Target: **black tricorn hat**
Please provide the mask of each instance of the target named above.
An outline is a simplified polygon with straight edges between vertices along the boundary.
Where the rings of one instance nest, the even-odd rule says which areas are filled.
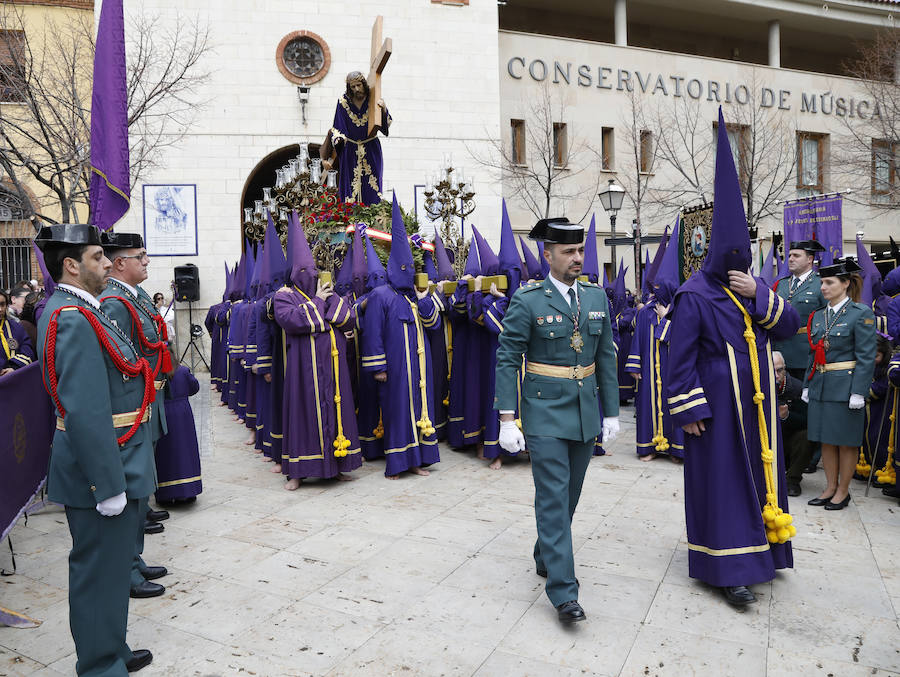
[[[529,233],[529,239],[551,244],[578,244],[584,242],[584,229],[582,225],[572,223],[565,217],[552,218],[539,220]]]
[[[835,259],[832,265],[819,268],[818,274],[820,278],[831,277],[844,277],[861,271],[862,269],[853,258],[847,257],[843,259]]]
[[[97,226],[86,224],[55,224],[43,226],[33,240],[36,245],[42,251],[51,246],[84,245],[102,245],[101,234]]]
[[[802,250],[810,254],[813,254],[826,251],[825,247],[815,240],[810,240],[806,241],[794,241],[790,243],[789,250]]]
[[[141,235],[136,233],[117,233],[110,231],[105,231],[101,234],[103,250],[112,251],[122,249],[139,249],[144,247],[143,239]]]

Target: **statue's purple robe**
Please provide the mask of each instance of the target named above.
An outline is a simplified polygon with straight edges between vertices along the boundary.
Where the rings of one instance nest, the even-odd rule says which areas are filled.
[[[361,466],[362,460],[346,355],[346,340],[343,331],[352,327],[355,320],[353,309],[346,298],[333,294],[325,301],[315,296],[311,298],[294,286],[278,289],[273,300],[274,317],[285,333],[286,351],[285,377],[282,421],[283,427],[282,472],[291,479],[318,478],[331,478],[342,472],[349,472]],[[337,407],[339,407],[343,434],[350,442],[347,456],[335,458],[333,445],[338,435]],[[336,374],[332,351],[332,335],[338,353]],[[340,390],[340,402],[335,402],[338,386]]]
[[[387,382],[377,384],[380,402],[391,404],[382,408],[383,436],[381,441],[386,459],[385,476],[393,476],[412,468],[436,463],[440,460],[436,434],[424,435],[417,424],[426,412],[433,425],[433,388],[430,364],[430,347],[425,330],[434,327],[439,320],[438,312],[431,295],[416,301],[385,284],[369,292],[363,322],[361,363],[364,372],[375,374],[383,371],[387,373]],[[419,381],[424,380],[426,385],[424,402]]]
[[[636,373],[641,375],[635,395],[636,421],[636,452],[639,457],[658,452],[654,440],[659,426],[659,411],[662,410],[662,432],[670,447],[663,452],[678,458],[684,458],[683,433],[681,428],[673,425],[666,396],[666,377],[668,364],[671,323],[669,319],[660,319],[656,312],[657,300],[651,300],[636,315],[634,332],[625,368],[629,374]],[[662,383],[660,388],[657,383],[657,340],[659,340],[659,375]]]
[[[634,308],[628,307],[617,313],[615,320],[618,335],[617,348],[619,395],[620,402],[626,402],[635,396],[635,385],[634,380],[625,368],[632,340],[634,328],[634,323],[636,312]]]
[[[199,382],[185,365],[176,367],[174,374],[168,378],[165,388],[165,409],[168,432],[158,440],[155,449],[155,455],[157,474],[157,489],[155,495],[157,501],[169,501],[190,498],[202,493],[201,463],[193,413],[188,398],[199,391]]]
[[[367,141],[369,101],[368,96],[360,109],[355,107],[351,97],[344,94],[338,101],[333,122],[331,142],[338,151],[339,175],[339,196],[341,201],[350,200],[370,205],[381,202],[383,159],[381,145],[377,135]],[[383,111],[381,130],[384,135],[388,136],[391,119],[386,108]],[[353,178],[358,179],[355,186]]]
[[[793,567],[791,543],[773,544],[768,543],[761,511],[766,502],[760,437],[748,345],[744,337],[744,316],[715,280],[701,269],[683,284],[675,296],[671,331],[675,339],[670,348],[667,383],[668,402],[674,425],[683,426],[702,419],[706,429],[699,437],[685,434],[684,486],[690,576],[714,586],[741,586],[773,580],[776,569]],[[770,446],[775,453],[774,472],[779,508],[788,511],[784,459],[774,377],[771,342],[795,335],[800,323],[794,309],[758,280],[756,298],[740,299],[752,318]]]

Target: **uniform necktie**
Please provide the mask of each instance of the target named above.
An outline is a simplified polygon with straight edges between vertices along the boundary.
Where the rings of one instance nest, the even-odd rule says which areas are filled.
[[[570,288],[568,292],[570,306],[573,313],[575,312],[577,307],[576,294],[574,288]]]
[[[799,284],[799,278],[795,276],[792,279],[790,287],[790,291],[791,293],[795,292]]]
[[[834,313],[833,309],[829,306],[826,311],[826,322],[829,323],[832,321]]]

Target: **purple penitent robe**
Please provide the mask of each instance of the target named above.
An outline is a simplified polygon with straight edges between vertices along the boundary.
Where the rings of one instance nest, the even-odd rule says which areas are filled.
[[[286,352],[283,409],[282,472],[292,479],[335,477],[338,473],[351,471],[361,466],[362,461],[343,331],[353,326],[355,317],[352,307],[346,298],[333,294],[326,300],[308,296],[297,287],[282,287],[273,297],[274,318],[285,332]],[[346,456],[336,458],[334,444],[340,433],[350,442]],[[331,355],[335,348],[338,355]]]
[[[363,371],[372,374],[387,372],[387,382],[378,383],[379,401],[383,403],[382,418],[384,433],[381,441],[386,459],[385,476],[393,476],[415,467],[437,463],[440,459],[435,431],[426,432],[419,424],[427,418],[433,426],[433,388],[430,363],[430,348],[425,331],[439,323],[439,314],[431,296],[415,301],[409,295],[401,293],[384,284],[368,293],[363,323],[361,364]]]
[[[717,282],[701,270],[682,285],[675,297],[667,385],[668,403],[674,425],[679,426],[702,420],[706,428],[699,437],[685,434],[684,485],[690,576],[714,586],[748,585],[773,580],[776,569],[793,567],[791,543],[769,544],[761,512],[766,502],[766,488],[761,457],[761,442],[749,347],[743,335],[745,328],[743,315]],[[766,426],[774,460],[774,478],[779,508],[788,513],[784,459],[774,377],[771,341],[794,336],[801,322],[793,308],[758,280],[755,299],[738,298],[752,318]]]
[[[178,365],[173,375],[167,381],[165,388],[165,409],[168,432],[157,441],[155,452],[157,475],[157,489],[155,495],[157,501],[169,501],[190,498],[202,493],[201,466],[193,412],[188,399],[199,391],[199,383],[187,367]]]
[[[684,458],[683,431],[672,423],[666,398],[666,386],[665,382],[668,364],[671,324],[670,320],[659,317],[656,311],[658,301],[652,300],[637,313],[635,330],[625,368],[628,373],[641,374],[635,397],[636,417],[636,452],[638,456],[662,452],[678,458]],[[655,439],[660,430],[669,446],[663,450]],[[660,428],[660,410],[662,415]]]

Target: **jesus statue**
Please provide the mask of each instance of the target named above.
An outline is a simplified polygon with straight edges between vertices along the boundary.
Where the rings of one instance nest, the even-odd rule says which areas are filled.
[[[322,156],[326,159],[325,166],[330,169],[337,165],[339,180],[339,196],[342,201],[350,200],[370,205],[381,202],[383,163],[381,144],[377,136],[378,129],[387,137],[391,119],[383,100],[379,98],[372,107],[370,99],[370,90],[365,76],[359,70],[349,73],[346,79],[346,90],[337,103],[333,126],[326,137],[322,150]],[[381,116],[370,135],[369,131],[369,115]]]

